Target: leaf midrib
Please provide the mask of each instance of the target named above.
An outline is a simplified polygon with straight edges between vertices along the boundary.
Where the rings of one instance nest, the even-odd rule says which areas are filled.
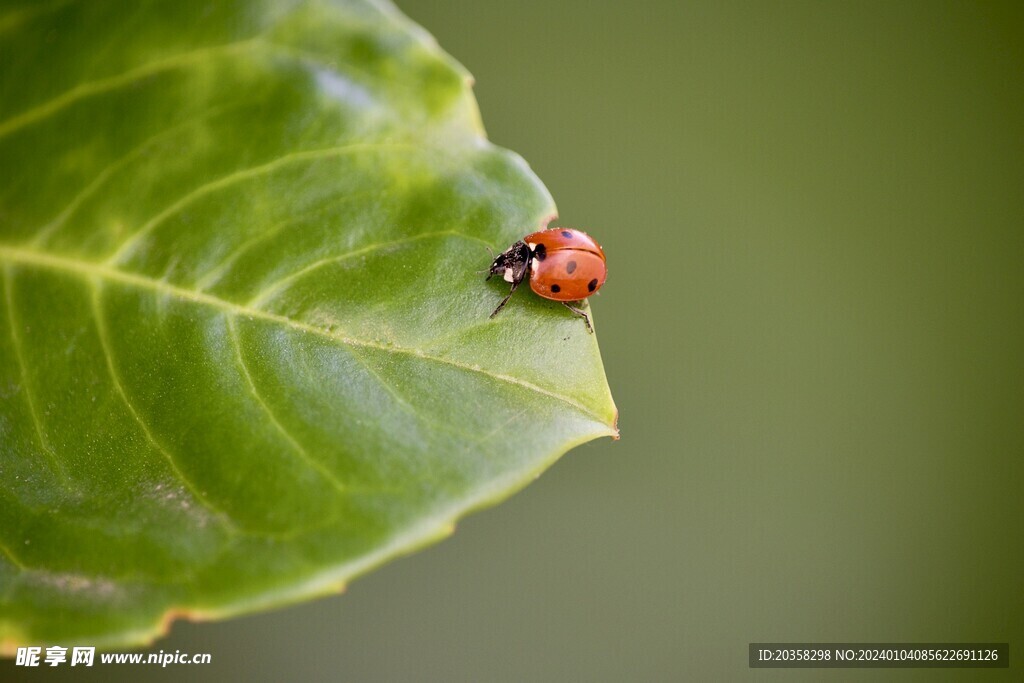
[[[451,366],[463,371],[482,375],[565,403],[584,415],[603,425],[605,421],[593,411],[569,397],[512,376],[493,372],[484,368],[429,354],[420,349],[378,343],[327,330],[264,310],[232,302],[207,293],[191,290],[163,281],[96,262],[51,254],[18,246],[0,244],[0,259],[8,263],[31,266],[98,279],[147,290],[185,301],[218,309],[236,317],[245,317],[274,323],[352,347],[372,349],[392,354],[404,355]]]

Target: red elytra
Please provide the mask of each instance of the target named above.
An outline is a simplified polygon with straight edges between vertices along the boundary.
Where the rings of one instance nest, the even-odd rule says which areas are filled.
[[[581,231],[567,228],[553,228],[532,233],[515,243],[493,260],[487,280],[494,275],[500,275],[512,285],[511,290],[490,316],[494,317],[502,309],[521,282],[529,275],[531,289],[539,296],[560,302],[585,320],[588,330],[592,332],[589,317],[580,309],[570,306],[568,302],[584,300],[599,290],[607,278],[606,258],[601,247],[592,237]]]

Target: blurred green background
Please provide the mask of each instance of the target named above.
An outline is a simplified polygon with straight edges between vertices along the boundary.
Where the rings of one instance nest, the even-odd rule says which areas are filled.
[[[571,452],[533,485],[501,506],[465,520],[452,539],[355,582],[344,596],[218,624],[175,624],[171,636],[146,651],[212,652],[214,665],[153,671],[127,667],[90,672],[105,677],[282,680],[968,680],[1019,677],[1021,672],[749,670],[748,641],[1011,641],[1011,660],[1024,658],[1024,11],[1020,3],[642,2],[406,0],[398,4],[474,74],[483,118],[492,141],[521,153],[553,192],[565,225],[587,229],[602,241],[609,259],[609,282],[592,304],[608,377],[621,414],[622,441],[594,442]]]

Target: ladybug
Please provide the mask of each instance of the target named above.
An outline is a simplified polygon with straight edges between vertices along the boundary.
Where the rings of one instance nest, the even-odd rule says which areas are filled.
[[[605,255],[600,245],[587,234],[578,230],[565,228],[552,228],[529,234],[496,257],[490,267],[487,279],[500,274],[505,281],[511,283],[511,290],[491,314],[492,318],[500,312],[522,281],[529,275],[530,287],[539,296],[562,303],[569,310],[583,318],[589,332],[594,332],[587,313],[569,304],[587,298],[599,290],[606,280],[607,271]]]

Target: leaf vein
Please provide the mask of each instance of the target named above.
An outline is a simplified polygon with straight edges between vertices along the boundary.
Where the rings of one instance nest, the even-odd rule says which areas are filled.
[[[18,568],[22,572],[27,572],[32,570],[20,560],[6,544],[0,542],[0,550],[4,556],[6,556],[14,566]]]
[[[340,199],[319,207],[293,215],[287,219],[272,225],[260,233],[242,242],[221,261],[198,276],[192,285],[194,289],[200,291],[206,290],[221,278],[224,274],[243,254],[259,244],[273,238],[287,228],[308,218],[345,204],[355,199],[369,195],[369,192],[360,192],[347,195]]]
[[[239,105],[225,106],[211,108],[195,118],[178,123],[148,138],[128,152],[108,165],[96,174],[93,180],[80,190],[76,194],[60,213],[38,231],[30,244],[38,246],[63,225],[86,200],[104,186],[113,175],[139,157],[157,142],[233,108]]]
[[[258,165],[237,170],[204,183],[180,197],[155,215],[145,221],[139,229],[120,244],[103,264],[110,266],[117,265],[126,255],[131,253],[135,246],[157,226],[165,220],[198,199],[202,197],[235,184],[276,170],[289,164],[315,161],[321,159],[375,149],[412,149],[415,145],[395,143],[359,143],[290,153]]]
[[[368,362],[352,349],[350,353],[352,357],[404,410],[414,418],[425,423],[431,424],[435,428],[464,439],[473,439],[473,436],[442,424],[433,423],[419,410],[399,393],[393,382],[389,382],[382,375],[372,368]]]
[[[13,296],[13,279],[10,266],[4,268],[4,285],[7,314],[14,354],[21,378],[23,391],[41,448],[60,478],[67,484],[70,480],[62,464],[56,455],[45,436],[43,427],[38,414],[29,380],[19,334],[17,332],[18,323],[15,317],[15,306]]]
[[[220,509],[199,492],[197,488],[181,470],[170,451],[158,442],[149,427],[132,405],[114,364],[112,348],[109,343],[109,337],[100,299],[101,286],[93,279],[90,283],[92,290],[91,305],[99,339],[110,377],[119,396],[133,419],[137,422],[150,445],[165,458],[174,473],[191,494],[219,520],[229,534],[239,534],[239,529],[227,513]]]
[[[315,471],[329,482],[338,492],[345,492],[347,487],[331,472],[321,463],[312,458],[308,452],[277,418],[260,393],[252,377],[242,351],[233,315],[226,315],[229,337],[236,356],[237,363],[244,377],[252,395],[272,424],[289,443],[299,456],[304,465]]]
[[[120,74],[78,84],[68,90],[44,103],[15,115],[0,123],[0,139],[17,130],[50,117],[65,108],[85,98],[131,85],[148,76],[189,64],[202,62],[210,57],[222,53],[243,52],[259,44],[257,38],[250,38],[245,40],[204,48],[195,49],[141,65]]]

